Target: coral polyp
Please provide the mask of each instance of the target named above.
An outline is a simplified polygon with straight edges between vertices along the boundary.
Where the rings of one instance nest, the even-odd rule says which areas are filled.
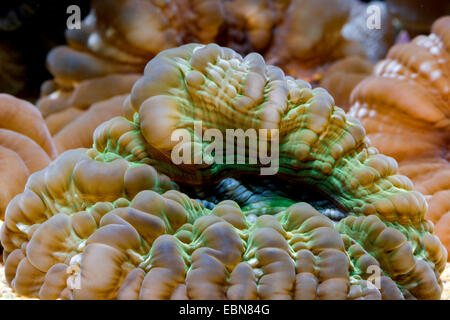
[[[433,232],[433,224],[425,219],[426,203],[424,197],[412,189],[411,180],[397,173],[397,162],[371,147],[359,122],[334,104],[333,98],[322,88],[312,89],[307,82],[288,77],[277,67],[266,65],[261,55],[252,52],[244,58],[231,49],[214,45],[189,44],[162,52],[147,64],[143,77],[136,82],[130,95],[124,102],[124,117],[116,117],[100,125],[94,132],[94,148],[66,151],[46,168],[31,175],[23,192],[10,202],[1,231],[7,281],[19,294],[46,299],[423,299],[439,299],[443,287],[439,277],[445,266],[447,252]],[[208,159],[211,142],[203,139],[208,130],[225,135],[227,129],[266,130],[267,136],[257,136],[257,147],[274,152],[278,147],[277,170],[269,172],[273,190],[268,184],[257,187],[254,182],[262,182],[261,169],[267,169],[268,163],[250,163],[251,144],[244,144],[244,150],[235,140],[225,141],[244,162],[230,163],[217,156]],[[173,151],[177,144],[171,134],[183,129],[189,138],[181,151],[195,150],[192,155],[209,161],[174,164]],[[327,214],[300,200],[304,187],[316,191],[336,207],[337,214]],[[218,188],[223,190],[221,197],[207,197],[199,188]],[[233,188],[247,188],[247,198],[233,192]],[[379,274],[375,286],[371,281],[374,270]],[[236,179],[234,183],[223,183],[230,178]]]

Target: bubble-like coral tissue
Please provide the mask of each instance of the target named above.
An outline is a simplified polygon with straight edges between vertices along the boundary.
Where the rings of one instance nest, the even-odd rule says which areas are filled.
[[[0,10],[0,203],[3,298],[74,299],[344,299],[448,299],[450,281],[447,251],[450,247],[450,6],[447,1],[279,0],[121,0],[90,0],[74,6],[60,2],[62,20],[55,19],[44,32],[32,24],[56,13],[44,5],[36,6],[33,1],[20,0]],[[34,46],[35,56],[31,61],[21,37],[32,32],[41,46]]]

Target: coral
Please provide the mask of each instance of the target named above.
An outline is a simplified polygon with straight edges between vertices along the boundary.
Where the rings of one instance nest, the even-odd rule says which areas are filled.
[[[350,109],[350,94],[357,84],[372,73],[373,66],[369,61],[358,56],[351,56],[340,60],[333,64],[324,74],[320,82],[320,86],[327,90],[334,98],[336,105],[347,111]]]
[[[75,84],[70,88],[63,88],[55,87],[55,83],[48,82],[43,84],[43,93],[48,91],[48,95],[44,94],[38,102],[37,106],[44,117],[47,125],[55,140],[59,152],[74,148],[85,147],[90,147],[92,144],[92,136],[95,128],[104,121],[122,114],[120,109],[122,96],[130,92],[133,84],[138,78],[138,74],[114,74],[98,78],[83,80]],[[75,133],[81,133],[81,135],[76,135],[78,139],[73,139]],[[68,60],[62,63],[67,64]]]
[[[215,45],[192,44],[164,51],[148,63],[143,77],[138,80],[124,103],[124,117],[116,117],[100,125],[94,132],[94,148],[66,151],[45,169],[30,176],[25,191],[10,202],[1,231],[7,281],[19,294],[47,299],[63,298],[88,299],[256,299],[439,299],[443,287],[438,275],[444,270],[447,253],[433,232],[433,224],[424,219],[426,204],[422,194],[412,190],[410,179],[397,174],[397,163],[368,145],[364,130],[357,120],[345,114],[323,88],[312,89],[308,83],[285,76],[279,68],[266,65],[260,54],[252,53],[243,58],[233,50]],[[279,137],[279,170],[270,172],[281,187],[289,182],[295,195],[286,202],[276,199],[280,207],[269,215],[267,206],[276,206],[271,193],[250,194],[246,204],[264,204],[251,210],[230,200],[213,203],[209,208],[183,193],[185,187],[194,193],[197,186],[218,185],[230,176],[249,182],[245,175],[256,178],[267,162],[223,164],[217,153],[212,157],[207,151],[211,144],[200,139],[196,124],[202,120],[203,130],[215,128],[217,133],[236,128],[269,130],[270,136],[258,139],[259,147],[276,153],[274,142]],[[321,192],[345,212],[337,224],[307,203],[297,201],[295,194],[304,184]],[[176,144],[170,136],[177,129],[185,129],[192,140],[182,145],[183,154],[193,147],[195,156],[207,161],[174,165],[171,156]],[[371,284],[371,267],[381,270],[379,289]],[[246,145],[245,160],[251,160],[251,148]],[[226,190],[241,187],[228,183]]]
[[[314,73],[327,62],[331,62],[343,57],[343,52],[347,50],[353,54],[364,54],[362,46],[356,43],[350,42],[343,38],[341,31],[348,19],[352,4],[348,1],[342,0],[324,1],[292,1],[280,25],[274,32],[274,44],[271,48],[266,56],[268,63],[275,64],[281,67],[287,74],[309,80],[313,80]],[[303,27],[308,24],[308,28]]]
[[[429,36],[419,36],[409,43],[396,45],[390,50],[386,59],[378,63],[372,76],[362,81],[351,94],[352,106],[350,114],[360,119],[373,145],[383,153],[399,160],[400,172],[413,180],[416,189],[426,195],[430,209],[427,217],[436,223],[436,234],[440,236],[445,245],[450,248],[448,237],[450,230],[449,218],[450,214],[450,165],[449,161],[450,129],[450,17],[446,16],[436,21]]]
[[[92,135],[95,128],[105,120],[120,114],[114,102],[110,111],[106,109],[107,101],[130,92],[133,84],[138,79],[147,59],[143,58],[137,59],[129,55],[122,56],[116,48],[111,55],[112,48],[99,43],[100,39],[97,32],[94,28],[96,17],[91,13],[83,22],[81,29],[66,30],[66,38],[69,46],[60,46],[51,50],[47,57],[47,67],[55,78],[42,84],[41,97],[37,104],[37,106],[46,119],[60,152],[71,148],[88,147],[92,146]],[[106,1],[96,1],[93,9],[99,15],[106,14],[101,8]],[[83,132],[84,136],[74,140],[68,139],[75,132]],[[104,114],[99,118],[98,103],[103,103]],[[80,120],[89,118],[89,126]],[[84,110],[84,118],[76,120]],[[109,6],[115,7],[114,3],[110,1]]]
[[[186,43],[217,43],[231,48],[242,54],[256,51],[266,56],[271,63],[281,66],[289,75],[315,81],[329,67],[330,63],[352,54],[368,55],[372,59],[377,59],[387,51],[387,43],[392,44],[390,16],[383,13],[383,30],[368,30],[360,21],[366,6],[355,0],[351,3],[346,0],[328,0],[276,1],[209,0],[193,1],[181,0],[166,2],[143,0],[128,0],[123,1],[92,1],[92,11],[84,20],[80,29],[67,30],[66,35],[68,46],[55,47],[47,56],[47,66],[55,78],[43,85],[41,98],[37,105],[46,118],[56,115],[48,122],[59,129],[70,123],[66,110],[71,108],[86,109],[95,103],[120,95],[129,93],[133,84],[144,69],[146,62],[163,50]],[[72,147],[90,147],[90,144],[79,144]],[[351,30],[346,36],[343,29]],[[310,28],[303,28],[306,23]]]
[[[117,116],[122,115],[122,106],[126,95],[118,96],[99,102],[92,104],[91,107],[80,115],[76,115],[71,122],[67,124],[62,128],[53,134],[54,143],[58,151],[61,152],[71,149],[75,149],[81,146],[91,146],[93,142],[93,133],[98,125],[105,121]],[[62,115],[64,117],[72,116],[74,110],[79,110],[77,109],[71,108],[65,110]],[[58,113],[54,115],[55,117],[61,114]]]
[[[49,133],[39,112],[34,106],[29,103],[6,94],[0,94],[0,217],[3,218],[7,204],[15,195],[23,191],[27,179],[30,174],[46,167],[56,155],[56,151]]]
[[[403,295],[430,298],[441,294],[435,275],[427,263],[413,256],[410,243],[398,230],[387,226],[376,216],[347,217],[335,228],[332,222],[306,203],[294,204],[275,216],[260,215],[254,223],[249,222],[237,204],[230,200],[221,202],[210,210],[181,193],[173,190],[158,194],[171,187],[168,177],[158,175],[150,165],[133,166],[121,158],[107,163],[95,161],[96,151],[80,149],[65,152],[48,168],[32,175],[28,182],[26,191],[11,202],[1,234],[5,252],[5,279],[19,294],[46,299],[225,299],[403,299]],[[369,265],[381,267],[387,275],[381,277],[381,291],[369,285],[370,272],[366,272]],[[439,249],[439,243],[429,234],[423,238],[433,250]]]
[[[367,16],[366,11],[368,4],[363,4],[358,1],[336,0],[331,1],[325,0],[314,1],[292,1],[280,25],[275,29],[273,43],[265,57],[269,63],[279,66],[289,75],[309,81],[318,81],[331,63],[348,56],[357,55],[368,58],[372,61],[376,61],[382,58],[394,41],[394,30],[390,16],[382,3],[374,2],[380,8],[382,20],[380,22],[383,28],[370,30],[366,25]]]
[[[55,65],[49,64],[53,74],[58,74],[60,81],[69,82],[80,76],[99,76],[113,73],[134,72],[142,71],[148,61],[163,50],[191,42],[206,43],[217,42],[228,46],[240,52],[263,51],[271,40],[272,30],[281,19],[282,14],[287,8],[289,1],[252,1],[235,0],[231,1],[215,0],[201,0],[197,1],[181,0],[166,2],[151,0],[129,0],[117,2],[109,1],[92,1],[92,12],[84,19],[81,29],[67,31],[67,38],[70,48],[64,47],[54,50],[53,54],[59,56],[60,61],[70,58],[78,60],[80,69],[75,70],[63,64]]]
[[[102,124],[95,133],[94,142],[96,149],[104,153],[130,154],[130,161],[148,162],[177,181],[182,180],[194,184],[201,184],[215,179],[228,165],[213,162],[201,164],[201,170],[191,170],[196,166],[187,164],[174,165],[171,160],[173,149],[179,142],[171,139],[171,133],[177,129],[184,128],[193,134],[192,141],[185,146],[200,144],[203,154],[210,144],[200,138],[194,127],[195,121],[202,121],[202,129],[216,128],[223,131],[227,128],[256,129],[279,129],[280,172],[296,177],[295,172],[301,172],[301,181],[314,183],[336,197],[345,208],[361,213],[377,213],[391,220],[399,219],[403,222],[409,221],[414,224],[420,221],[425,209],[419,206],[413,216],[406,207],[378,206],[376,198],[389,197],[389,190],[400,190],[424,203],[418,194],[409,192],[410,184],[406,181],[390,178],[396,171],[396,163],[367,145],[363,128],[356,119],[346,116],[342,109],[335,107],[332,97],[322,88],[312,89],[308,83],[285,76],[279,68],[266,66],[261,56],[253,53],[244,58],[230,50],[213,44],[208,46],[188,45],[166,51],[150,61],[142,78],[136,82],[130,99],[126,100],[125,108],[128,121],[118,118]],[[263,144],[270,148],[270,137]],[[141,136],[136,136],[136,128],[140,128]],[[373,186],[370,192],[363,191],[369,186]],[[109,139],[126,135],[127,138]],[[356,197],[363,202],[354,201]],[[159,121],[153,121],[157,116]]]
[[[77,108],[70,107],[60,112],[53,114],[49,115],[46,120],[46,124],[51,135],[55,135],[71,122],[75,120],[80,116],[86,112],[82,110]]]
[[[64,90],[50,91],[54,89],[51,83],[44,83],[43,87],[45,92],[47,89],[49,94],[42,98],[38,103],[38,108],[45,118],[59,113],[71,108],[76,108],[82,110],[86,110],[94,103],[105,100],[118,95],[128,94],[131,90],[133,84],[140,77],[136,74],[129,75],[113,75],[102,77],[97,79],[81,81],[71,90]]]
[[[185,1],[163,3],[156,1],[130,0],[117,2],[117,1],[92,1],[92,11],[83,21],[80,29],[67,30],[66,37],[69,46],[61,46],[53,49],[47,57],[47,66],[55,78],[43,85],[41,98],[37,104],[42,113],[51,124],[60,130],[70,124],[73,129],[76,125],[75,120],[70,121],[65,110],[75,108],[85,110],[98,103],[120,95],[128,94],[143,70],[147,61],[162,50],[181,44],[181,39],[186,37],[193,40],[191,36],[183,36],[186,29],[198,34],[196,41],[211,41],[214,37],[207,36],[215,29],[214,24],[222,22],[216,17],[221,13],[215,1],[201,1],[191,9]],[[62,141],[61,134],[58,139],[61,152],[70,147],[90,147],[93,142],[86,139],[76,141]],[[183,12],[183,19],[174,19],[175,14],[180,15],[179,11]],[[111,117],[117,114],[112,109],[109,113]],[[78,130],[86,130],[85,126],[79,126]],[[102,122],[97,122],[90,128],[94,128]],[[93,130],[85,133],[92,136]],[[178,20],[185,22],[178,26]]]

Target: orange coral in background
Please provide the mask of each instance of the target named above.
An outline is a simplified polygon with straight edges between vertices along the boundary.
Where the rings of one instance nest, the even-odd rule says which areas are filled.
[[[436,223],[436,233],[450,250],[450,155],[449,151],[450,141],[450,15],[435,21],[430,36],[418,36],[410,43],[396,45],[390,50],[386,59],[378,63],[372,76],[361,82],[354,90],[351,98],[353,105],[349,113],[360,119],[374,145],[383,153],[394,157],[399,161],[400,171],[412,179],[417,190],[428,196],[429,209],[427,217]]]
[[[367,14],[366,13],[367,5],[358,1],[336,0],[322,0],[310,1],[304,0],[302,1],[292,1],[281,24],[274,32],[273,43],[266,56],[268,62],[278,65],[289,75],[302,78],[309,81],[314,81],[324,73],[331,63],[348,56],[358,55],[376,61],[382,58],[394,41],[394,29],[390,16],[385,7],[384,3],[376,2],[381,11],[381,29],[368,29],[366,25]]]
[[[47,87],[53,87],[54,84],[50,83],[44,84],[44,92],[49,89],[49,94],[44,96],[38,101],[37,105],[44,117],[49,129],[53,136],[58,150],[60,152],[73,148],[88,147],[92,145],[92,135],[95,128],[103,122],[111,118],[122,114],[120,107],[122,103],[121,96],[130,92],[133,84],[138,78],[137,74],[116,74],[98,78],[84,80],[68,88],[60,87],[55,91]],[[65,141],[65,137],[72,138],[81,132],[85,137],[69,141]],[[100,114],[98,104],[103,106]],[[79,121],[79,116],[88,123]],[[64,65],[69,61],[63,61]]]
[[[320,81],[320,86],[328,90],[333,97],[337,105],[347,111],[350,107],[350,94],[357,84],[372,73],[373,66],[369,61],[358,56],[351,56],[340,60],[332,65],[324,74],[322,79]]]
[[[8,202],[17,194],[22,192],[29,175],[34,172],[42,169],[46,167],[56,155],[56,150],[44,121],[38,110],[30,103],[6,94],[0,94],[0,217],[3,217]]]
[[[57,150],[60,152],[71,149],[75,149],[79,147],[92,145],[93,139],[93,133],[98,125],[116,116],[122,115],[122,108],[126,95],[120,95],[109,99],[92,104],[91,107],[80,115],[77,114],[74,108],[67,109],[63,112],[56,114],[64,117],[68,117],[73,113],[75,116],[72,121],[59,130],[54,136],[54,140]]]

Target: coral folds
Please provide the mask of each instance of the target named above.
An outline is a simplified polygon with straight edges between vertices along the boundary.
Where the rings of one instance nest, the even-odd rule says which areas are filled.
[[[360,81],[367,77],[372,73],[373,65],[367,60],[354,55],[346,58],[342,59],[335,63],[324,73],[323,77],[320,81],[320,86],[326,89],[333,97],[337,105],[346,111],[348,111],[350,107],[350,96],[352,91]]]
[[[450,17],[446,16],[436,21],[429,36],[419,36],[409,43],[396,45],[390,50],[386,59],[378,63],[372,76],[361,82],[352,93],[352,106],[350,114],[360,119],[373,145],[383,153],[396,158],[399,162],[401,173],[409,177],[414,183],[415,188],[426,196],[429,204],[428,218],[436,224],[436,233],[450,250],[450,165],[449,161],[450,127]]]
[[[18,99],[6,94],[0,94],[0,217],[3,218],[7,204],[17,194],[22,192],[28,177],[32,173],[46,167],[56,155],[56,150],[44,121],[38,110],[28,102]]]
[[[370,146],[360,123],[335,105],[332,97],[322,88],[312,89],[308,83],[288,77],[277,67],[266,65],[260,54],[252,53],[244,58],[232,50],[215,45],[190,44],[162,52],[147,64],[144,74],[135,84],[131,94],[124,102],[124,117],[116,117],[100,125],[94,132],[94,148],[65,151],[45,169],[30,175],[24,192],[10,201],[1,233],[7,282],[20,294],[47,299],[413,299],[439,299],[442,285],[439,277],[447,259],[447,252],[433,232],[433,224],[425,219],[426,203],[422,195],[413,190],[409,179],[397,173],[397,163]],[[220,158],[207,158],[209,143],[201,140],[194,124],[202,120],[203,130],[216,129],[215,133],[234,128],[268,130],[271,135],[259,140],[259,145],[275,151],[272,142],[279,137],[279,170],[273,173],[276,180],[317,189],[335,202],[346,214],[336,223],[303,201],[279,207],[276,213],[267,216],[263,207],[253,212],[254,218],[234,201],[224,200],[208,208],[183,192],[181,184],[191,189],[199,185],[215,185],[226,177],[257,176],[264,164],[220,163]],[[209,161],[174,165],[171,156],[175,143],[170,136],[177,129],[186,129],[192,139],[183,146],[185,151],[192,147]],[[379,269],[379,286],[371,285],[372,268]]]

